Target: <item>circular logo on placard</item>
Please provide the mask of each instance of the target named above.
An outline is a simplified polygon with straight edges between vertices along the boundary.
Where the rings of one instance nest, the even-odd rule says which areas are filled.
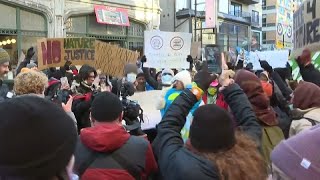
[[[292,36],[292,27],[290,26],[289,25],[287,31],[287,35],[290,39]]]
[[[178,50],[182,49],[184,45],[184,41],[183,40],[181,37],[175,37],[171,39],[170,45],[173,50]]]
[[[158,50],[162,48],[163,44],[163,39],[159,36],[153,36],[150,41],[150,44],[153,49]]]
[[[278,35],[282,35],[283,33],[283,27],[281,23],[278,23],[277,27],[277,31]]]

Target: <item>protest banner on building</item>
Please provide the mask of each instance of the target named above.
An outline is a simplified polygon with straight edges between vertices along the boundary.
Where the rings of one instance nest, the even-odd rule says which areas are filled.
[[[186,60],[187,56],[190,55],[191,43],[192,34],[188,33],[172,32],[150,31],[144,31],[144,38],[145,36],[144,45],[145,49],[144,51],[148,61],[144,65],[145,67],[162,68],[189,68],[189,64]]]
[[[115,45],[96,40],[95,45],[95,60],[93,64],[93,66],[97,69],[101,70],[102,73],[116,77],[122,77],[124,74],[124,68],[126,64],[132,63],[136,63],[136,62],[139,57],[139,53],[136,51],[131,51],[127,49],[121,48],[119,46]]]
[[[295,58],[295,57],[299,56],[304,48],[308,48],[313,52],[314,52],[320,49],[320,33],[318,29],[319,29],[320,21],[320,11],[316,10],[320,8],[320,2],[316,0],[305,0],[298,10],[294,13],[293,19],[294,45],[294,51],[292,52],[291,57]]]
[[[37,44],[38,52],[38,68],[41,70],[51,67],[59,67],[64,65],[66,61],[71,61],[73,65],[92,64],[95,58],[95,38],[50,38],[48,39],[42,39],[38,40]]]

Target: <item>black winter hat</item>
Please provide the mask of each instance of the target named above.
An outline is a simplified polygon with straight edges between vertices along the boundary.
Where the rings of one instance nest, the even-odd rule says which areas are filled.
[[[221,108],[215,105],[209,104],[211,105],[205,105],[200,107],[196,110],[194,114],[194,118],[192,124],[190,128],[190,139],[192,146],[196,149],[201,152],[214,152],[214,153],[232,148],[235,143],[235,136],[233,124],[232,119],[228,112]]]
[[[0,176],[15,177],[25,177],[50,178],[64,171],[74,152],[77,138],[77,132],[73,120],[64,112],[62,108],[49,101],[39,97],[31,95],[25,95],[8,100],[0,103],[0,112],[1,116],[0,127]]]
[[[115,94],[108,92],[102,92],[95,95],[95,96],[91,106],[91,115],[93,119],[99,122],[111,122],[117,119],[121,114],[123,110],[123,108],[122,104],[120,100]]]

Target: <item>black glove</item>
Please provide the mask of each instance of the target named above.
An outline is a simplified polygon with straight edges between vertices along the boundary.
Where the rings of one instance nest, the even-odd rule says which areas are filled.
[[[30,62],[31,59],[35,53],[34,48],[32,47],[27,50],[26,60]]]
[[[143,56],[142,57],[140,61],[143,63],[146,63],[147,61],[147,59],[145,55]]]
[[[188,55],[187,60],[186,58],[187,62],[191,63],[190,64],[189,68],[191,72],[193,68],[193,59],[191,55]]]
[[[268,62],[264,60],[263,61],[259,60],[260,64],[263,69],[269,73],[272,73],[273,71],[272,65],[271,67]]]
[[[188,55],[187,60],[186,58],[187,62],[192,63],[193,63],[193,59],[191,55]]]
[[[194,78],[194,82],[196,83],[198,87],[204,91],[208,91],[207,90],[212,82],[213,81],[217,78],[216,75],[213,75],[209,73],[209,72],[205,70],[202,70],[200,71],[196,74]]]

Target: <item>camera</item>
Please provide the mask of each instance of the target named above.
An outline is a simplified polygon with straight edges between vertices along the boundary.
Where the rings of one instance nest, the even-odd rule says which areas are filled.
[[[143,110],[139,104],[134,101],[130,100],[126,97],[131,96],[134,94],[134,88],[132,84],[128,82],[121,84],[121,86],[120,91],[122,99],[122,103],[124,110],[124,115],[123,119],[124,119],[126,123],[125,127],[126,129],[131,135],[140,136],[146,134],[142,131],[141,126],[141,122],[143,122]]]

